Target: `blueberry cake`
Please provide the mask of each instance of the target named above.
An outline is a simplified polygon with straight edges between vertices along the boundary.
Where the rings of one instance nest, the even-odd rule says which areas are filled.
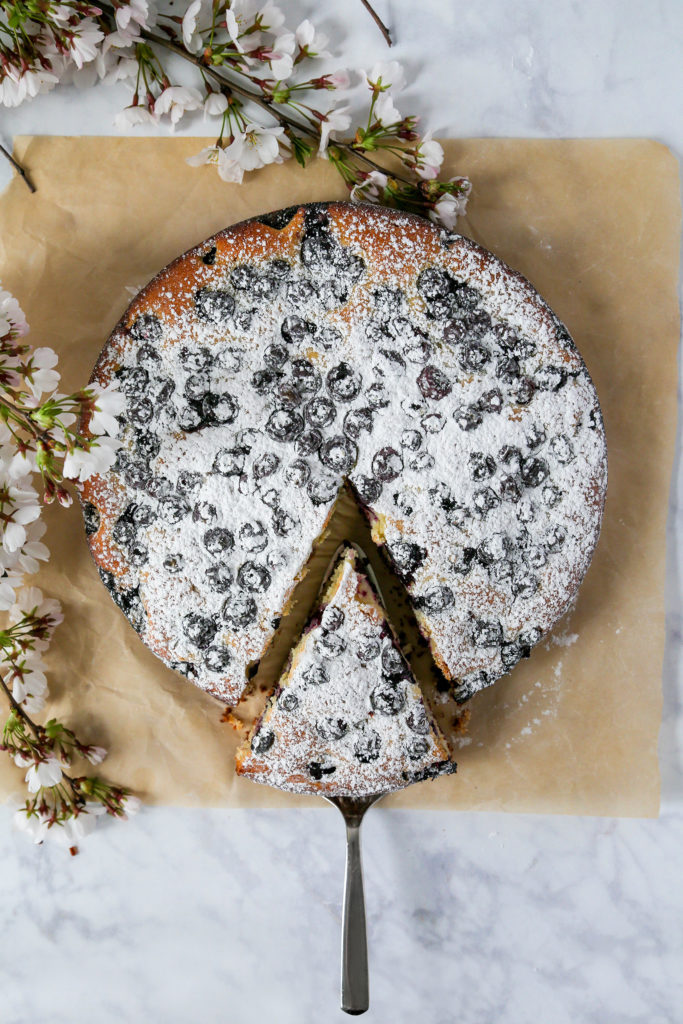
[[[565,327],[526,280],[480,246],[415,216],[366,205],[330,203],[287,209],[230,227],[177,259],[138,294],[107,342],[92,377],[103,386],[117,379],[128,401],[121,423],[122,446],[112,470],[85,483],[82,494],[89,543],[103,581],[144,642],[167,664],[227,703],[235,703],[246,688],[250,671],[267,649],[345,482],[351,487],[388,562],[405,586],[433,658],[462,702],[512,668],[568,608],[589,565],[601,524],[607,473],[603,422],[594,385]]]
[[[320,603],[291,654],[285,671],[248,739],[237,752],[237,773],[252,780],[294,792],[351,795],[389,792],[415,782],[456,771],[445,742],[426,707],[419,688],[391,630],[381,601],[356,550],[349,546],[342,550]]]

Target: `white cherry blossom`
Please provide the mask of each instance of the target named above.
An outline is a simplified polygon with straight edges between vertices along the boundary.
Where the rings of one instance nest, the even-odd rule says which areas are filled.
[[[271,163],[281,163],[283,158],[280,152],[280,144],[284,137],[284,130],[280,128],[267,128],[257,124],[251,123],[245,126],[244,133],[235,139],[234,146],[240,139],[240,145],[235,157],[242,168],[246,171],[257,169]]]
[[[93,410],[88,426],[90,432],[97,435],[106,434],[114,437],[118,434],[119,426],[116,418],[126,409],[125,397],[120,391],[117,383],[113,382],[104,387],[97,385],[89,385],[88,391],[93,392],[94,400]]]
[[[55,390],[60,379],[60,373],[53,369],[57,364],[58,358],[54,350],[48,347],[39,347],[32,351],[30,361],[27,365],[29,370],[25,378],[35,398],[39,398],[44,392],[51,392]]]
[[[95,59],[98,53],[98,44],[104,39],[104,35],[95,22],[89,19],[85,19],[79,23],[77,30],[69,40],[68,52],[74,62],[79,69],[86,63]]]
[[[221,93],[211,92],[204,102],[204,116],[220,116],[224,113],[228,106],[228,101],[226,96]]]
[[[0,339],[11,333],[13,337],[18,337],[26,335],[29,329],[26,320],[25,316],[17,300],[8,292],[0,288]]]
[[[379,123],[385,126],[391,126],[396,124],[402,120],[402,116],[394,104],[392,95],[389,91],[380,93],[377,97],[374,107],[374,116]]]
[[[299,47],[306,52],[307,56],[315,56],[321,58],[326,58],[332,55],[324,49],[329,41],[327,37],[321,33],[317,33],[311,21],[306,18],[297,28],[295,34],[296,41]]]
[[[225,182],[242,183],[244,170],[233,154],[232,145],[223,149],[220,145],[203,148],[199,153],[185,159],[188,164],[196,167],[208,164],[216,166],[219,175]]]
[[[444,151],[440,144],[432,139],[432,131],[427,131],[416,149],[417,156],[415,169],[417,174],[422,178],[426,180],[432,179],[437,177],[444,158]]]
[[[347,106],[330,110],[325,114],[325,119],[321,124],[320,137],[320,141],[318,153],[320,157],[324,156],[327,150],[328,144],[330,138],[336,138],[338,132],[346,131],[349,127],[351,123],[351,117],[347,112],[350,108]]]
[[[192,0],[185,13],[182,19],[182,33],[184,46],[191,52],[199,52],[203,44],[201,36],[197,29],[197,23],[202,7],[202,0]]]
[[[99,436],[96,441],[92,441],[88,450],[78,447],[72,448],[65,456],[63,470],[63,474],[66,479],[77,481],[84,481],[94,474],[100,474],[106,472],[114,463],[117,451],[121,443],[118,439],[105,436]]]
[[[386,174],[378,171],[372,171],[367,174],[363,181],[353,187],[350,194],[351,201],[358,202],[368,201],[372,202],[376,201],[380,198],[381,192],[386,186],[388,179]]]
[[[140,29],[149,27],[149,6],[147,0],[129,0],[128,3],[115,9],[115,16],[116,24],[119,32],[130,34],[131,41],[139,36]]]
[[[49,756],[46,760],[35,763],[29,768],[26,774],[25,779],[29,793],[36,793],[43,787],[47,787],[58,785],[61,781],[63,773],[61,765],[57,758],[53,756]]]
[[[458,195],[446,194],[437,202],[433,210],[429,211],[429,218],[433,221],[442,225],[451,231],[456,225],[458,217],[464,215],[467,203],[468,195]]]
[[[160,116],[167,114],[170,120],[172,129],[176,126],[185,112],[200,109],[202,105],[202,97],[198,90],[191,87],[177,86],[170,86],[161,93],[155,102],[155,113]]]
[[[156,119],[146,107],[137,105],[133,105],[125,108],[114,119],[114,125],[120,130],[124,130],[144,124],[156,124]]]
[[[50,630],[55,628],[64,620],[60,602],[56,599],[45,598],[39,587],[23,587],[18,591],[15,604],[9,610],[10,621],[14,623],[19,622],[24,616],[32,614],[39,618],[49,618]],[[36,646],[35,650],[43,650],[43,648]]]
[[[395,61],[389,62],[379,62],[375,64],[369,72],[361,71],[361,75],[371,89],[378,88],[385,90],[392,87],[396,92],[401,90],[405,83],[405,72],[401,65]]]

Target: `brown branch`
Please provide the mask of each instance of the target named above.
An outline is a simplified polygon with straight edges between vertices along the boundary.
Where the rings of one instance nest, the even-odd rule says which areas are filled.
[[[382,34],[388,46],[391,47],[393,43],[389,30],[383,22],[368,0],[361,0],[361,2],[376,23]]]
[[[35,186],[22,166],[8,151],[1,143],[0,145],[0,152],[9,162],[23,180],[33,194],[37,191]]]

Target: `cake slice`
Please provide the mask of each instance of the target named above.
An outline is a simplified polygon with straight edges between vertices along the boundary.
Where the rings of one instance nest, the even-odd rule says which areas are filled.
[[[338,557],[320,602],[297,645],[292,650],[284,674],[236,758],[238,774],[259,782],[293,792],[329,795],[357,795],[382,793],[456,771],[444,738],[429,711],[390,626],[380,598],[367,575],[367,565],[353,546],[345,546]]]

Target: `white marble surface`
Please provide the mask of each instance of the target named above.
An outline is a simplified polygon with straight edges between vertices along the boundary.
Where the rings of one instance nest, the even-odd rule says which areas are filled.
[[[673,479],[669,535],[668,630],[664,677],[665,708],[660,751],[663,782],[663,813],[658,821],[373,811],[364,827],[372,985],[370,1021],[436,1024],[524,1024],[530,1022],[679,1024],[683,1017],[683,887],[680,883],[680,852],[683,839],[681,681],[683,677],[683,607],[681,596],[683,505],[679,450]],[[50,846],[35,850],[0,817],[0,899],[4,943],[0,966],[0,1019],[6,1024],[49,1024],[80,1019],[98,1024],[275,1021],[279,1024],[309,1024],[346,1019],[337,1009],[337,970],[343,849],[342,821],[332,808],[316,812],[148,810],[128,825],[103,829],[74,860]],[[658,138],[680,156],[683,146],[680,100],[683,83],[683,5],[677,0],[645,5],[628,0],[583,4],[562,0],[453,4],[448,0],[376,0],[399,40],[393,55],[410,67],[409,105],[444,135],[643,136]],[[0,135],[6,144],[16,132],[111,133],[112,110],[127,99],[124,89],[114,88],[84,93],[58,92],[11,113],[0,112]],[[388,57],[382,42],[356,1],[307,3],[286,4],[302,17],[313,9],[354,66]]]

